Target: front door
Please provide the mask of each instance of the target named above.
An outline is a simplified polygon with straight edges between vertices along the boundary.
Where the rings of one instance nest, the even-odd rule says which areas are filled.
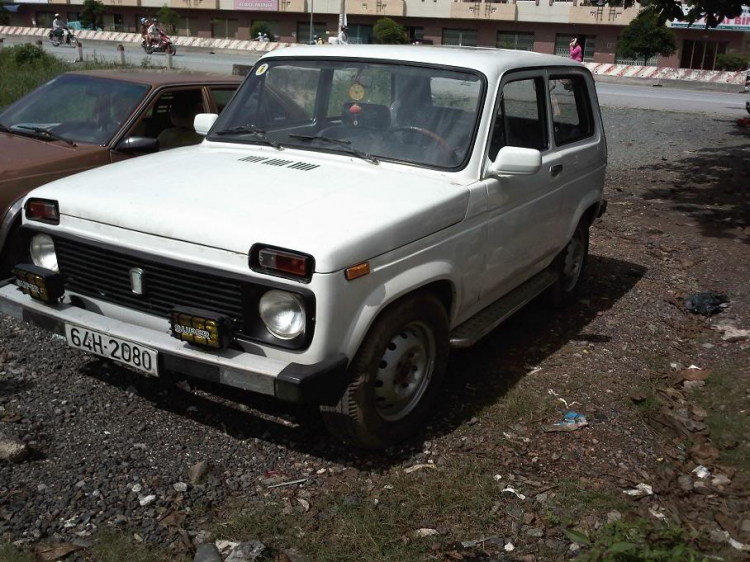
[[[511,74],[503,79],[496,109],[491,140],[487,157],[493,162],[501,147],[510,146],[540,150],[542,157],[542,168],[534,175],[519,175],[487,176],[485,182],[487,186],[489,211],[487,265],[484,302],[489,303],[517,286],[548,265],[561,246],[562,226],[559,213],[561,205],[561,183],[559,171],[560,157],[551,147],[549,130],[547,84],[544,70]]]

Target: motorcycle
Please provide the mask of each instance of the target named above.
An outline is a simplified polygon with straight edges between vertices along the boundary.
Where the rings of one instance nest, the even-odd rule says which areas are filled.
[[[142,46],[145,52],[150,55],[156,52],[170,53],[175,56],[176,52],[176,49],[170,37],[165,32],[160,32],[159,43],[156,45],[148,43],[145,38],[142,42]]]
[[[54,30],[50,30],[48,37],[51,43],[55,47],[57,47],[64,43],[70,46],[74,47],[78,44],[76,38],[70,30],[62,30],[62,34],[56,34]]]

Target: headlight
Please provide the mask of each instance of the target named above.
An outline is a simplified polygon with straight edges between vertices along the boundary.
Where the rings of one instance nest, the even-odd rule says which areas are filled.
[[[58,264],[55,250],[54,243],[51,237],[45,234],[35,234],[31,240],[30,245],[30,253],[33,263],[38,266],[55,272],[59,272]]]
[[[300,297],[294,294],[277,290],[270,290],[261,297],[259,304],[260,317],[267,328],[275,337],[284,340],[291,340],[304,333],[306,321],[304,305]]]

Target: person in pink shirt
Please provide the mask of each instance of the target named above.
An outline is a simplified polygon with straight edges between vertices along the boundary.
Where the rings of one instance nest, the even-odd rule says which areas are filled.
[[[582,62],[583,57],[582,54],[582,49],[575,36],[570,43],[570,53],[569,58],[578,62]]]

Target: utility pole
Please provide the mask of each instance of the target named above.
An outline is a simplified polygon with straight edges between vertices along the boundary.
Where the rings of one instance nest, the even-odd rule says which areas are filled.
[[[314,35],[313,34],[313,20],[314,4],[314,0],[309,0],[310,4],[310,16],[309,39],[308,44],[312,44]]]

